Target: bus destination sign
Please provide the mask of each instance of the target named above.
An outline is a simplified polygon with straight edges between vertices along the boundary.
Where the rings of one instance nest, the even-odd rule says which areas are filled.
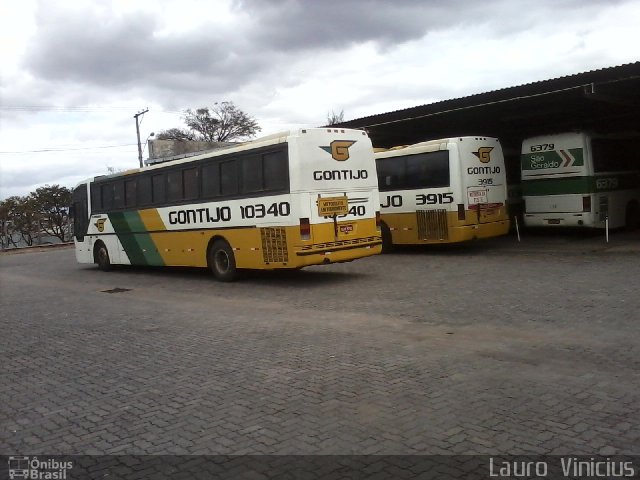
[[[348,199],[345,195],[341,197],[332,197],[318,198],[318,215],[324,217],[332,216],[336,215],[346,215],[348,212]]]

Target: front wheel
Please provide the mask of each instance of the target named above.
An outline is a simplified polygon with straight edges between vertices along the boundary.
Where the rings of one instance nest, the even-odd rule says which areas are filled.
[[[233,251],[229,244],[223,240],[216,240],[210,248],[208,254],[208,260],[209,266],[217,280],[228,282],[234,281],[238,275]]]
[[[96,262],[99,268],[103,271],[107,271],[111,270],[111,265],[109,256],[107,248],[104,244],[100,243],[97,250],[96,255]]]

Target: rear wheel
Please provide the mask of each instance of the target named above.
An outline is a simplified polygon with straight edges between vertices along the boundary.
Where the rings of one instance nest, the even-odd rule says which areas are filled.
[[[238,275],[233,251],[229,244],[223,240],[216,240],[210,248],[208,254],[208,264],[214,275],[220,281],[230,282],[236,279]]]
[[[382,253],[388,253],[392,251],[394,247],[393,246],[392,237],[391,232],[388,226],[383,222],[381,226],[382,246]]]
[[[109,254],[106,246],[101,242],[96,246],[95,260],[99,268],[103,271],[107,271],[111,270],[111,266]]]

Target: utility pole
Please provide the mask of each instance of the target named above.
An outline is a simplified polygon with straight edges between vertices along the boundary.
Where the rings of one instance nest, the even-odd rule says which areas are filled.
[[[140,168],[143,168],[142,151],[140,137],[139,122],[138,118],[143,115],[149,111],[147,107],[145,110],[139,112],[133,116],[135,118],[136,122],[137,141],[138,145],[138,150],[139,164]]]

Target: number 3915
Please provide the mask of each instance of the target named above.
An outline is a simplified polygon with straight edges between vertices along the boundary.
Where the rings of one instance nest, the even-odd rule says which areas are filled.
[[[448,204],[454,201],[452,193],[431,193],[427,194],[416,194],[416,204],[419,205]]]

